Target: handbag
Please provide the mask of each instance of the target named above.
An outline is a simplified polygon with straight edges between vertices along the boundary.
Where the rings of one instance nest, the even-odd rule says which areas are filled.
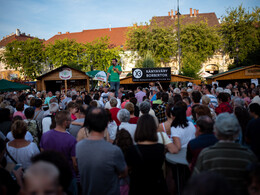
[[[6,154],[12,161],[13,162],[8,162],[5,168],[9,173],[13,173],[12,172],[15,167],[17,163],[18,164],[16,160],[12,157],[8,150],[6,148]]]

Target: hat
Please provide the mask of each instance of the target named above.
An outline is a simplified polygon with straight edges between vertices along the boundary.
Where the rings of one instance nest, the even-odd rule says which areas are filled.
[[[34,98],[34,96],[32,95],[28,95],[28,98]]]
[[[260,106],[260,97],[259,96],[255,96],[252,100],[250,104],[255,103],[259,104]]]
[[[217,130],[219,132],[226,135],[234,135],[238,133],[241,129],[240,125],[235,115],[225,112],[218,115],[215,122],[215,127]]]

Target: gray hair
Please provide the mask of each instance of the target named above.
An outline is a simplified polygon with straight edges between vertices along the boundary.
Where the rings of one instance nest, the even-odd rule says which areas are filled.
[[[217,87],[216,89],[216,93],[219,93],[224,92],[223,88],[221,87]]]
[[[233,99],[234,105],[234,107],[245,107],[245,101],[242,99],[238,97],[236,97]]]
[[[38,177],[47,178],[53,181],[55,185],[59,184],[59,173],[60,175],[58,168],[52,164],[48,162],[44,161],[40,161],[33,164],[25,171],[24,178],[27,179],[31,177],[33,178]]]
[[[140,105],[139,107],[141,112],[144,114],[148,114],[150,110],[151,105],[150,104],[149,102],[145,101],[143,101]]]
[[[67,92],[66,96],[69,97],[73,96],[72,95],[71,91],[67,91]]]
[[[110,99],[110,103],[111,107],[116,107],[118,102],[117,103],[117,99],[113,97]]]
[[[59,109],[59,105],[56,103],[54,102],[49,105],[49,109],[50,113],[54,113],[58,111]]]
[[[117,115],[118,120],[121,122],[128,122],[130,119],[130,112],[129,111],[125,109],[121,109],[121,111],[120,109]]]

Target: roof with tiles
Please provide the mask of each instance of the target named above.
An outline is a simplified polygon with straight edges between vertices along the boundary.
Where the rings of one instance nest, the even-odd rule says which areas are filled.
[[[110,43],[115,46],[123,47],[126,41],[126,32],[128,31],[129,27],[118,27],[116,28],[112,28],[98,29],[88,30],[84,30],[81,32],[69,33],[69,32],[62,34],[60,33],[52,37],[46,41],[45,42],[46,45],[51,43],[52,44],[57,40],[67,39],[74,40],[79,43],[84,43],[91,42],[100,37],[104,37],[106,36],[110,38]]]
[[[212,13],[197,13],[195,17],[194,14],[188,14],[180,15],[180,25],[195,24],[199,23],[202,21],[207,22],[208,26],[214,27],[212,26],[218,26],[219,24],[216,14],[214,12]],[[169,16],[156,16],[152,18],[151,25],[156,24],[160,26],[160,25],[167,26],[174,26],[176,29],[178,19],[176,14],[174,15],[170,15],[169,13]]]
[[[22,34],[18,36],[15,34],[12,35],[8,36],[4,38],[0,41],[0,47],[4,47],[9,43],[16,40],[20,41],[24,41],[28,39],[32,39],[36,37],[32,37],[27,35]]]

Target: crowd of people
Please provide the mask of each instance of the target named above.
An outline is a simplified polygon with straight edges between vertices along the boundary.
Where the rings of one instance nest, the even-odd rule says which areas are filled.
[[[229,84],[224,88],[213,85],[204,84],[198,85],[189,83],[185,86],[174,87],[170,85],[167,89],[163,89],[159,82],[152,82],[146,88],[138,87],[134,90],[126,90],[120,86],[118,91],[112,90],[107,86],[89,92],[70,90],[66,93],[58,91],[54,94],[50,91],[29,91],[3,92],[0,97],[0,194],[87,194],[170,194],[175,192],[170,190],[175,183],[167,180],[167,172],[171,171],[165,164],[165,152],[175,154],[186,148],[186,158],[189,164],[190,178],[183,191],[184,194],[254,194],[260,194],[260,174],[259,170],[260,148],[260,87],[253,84],[241,83]]]

